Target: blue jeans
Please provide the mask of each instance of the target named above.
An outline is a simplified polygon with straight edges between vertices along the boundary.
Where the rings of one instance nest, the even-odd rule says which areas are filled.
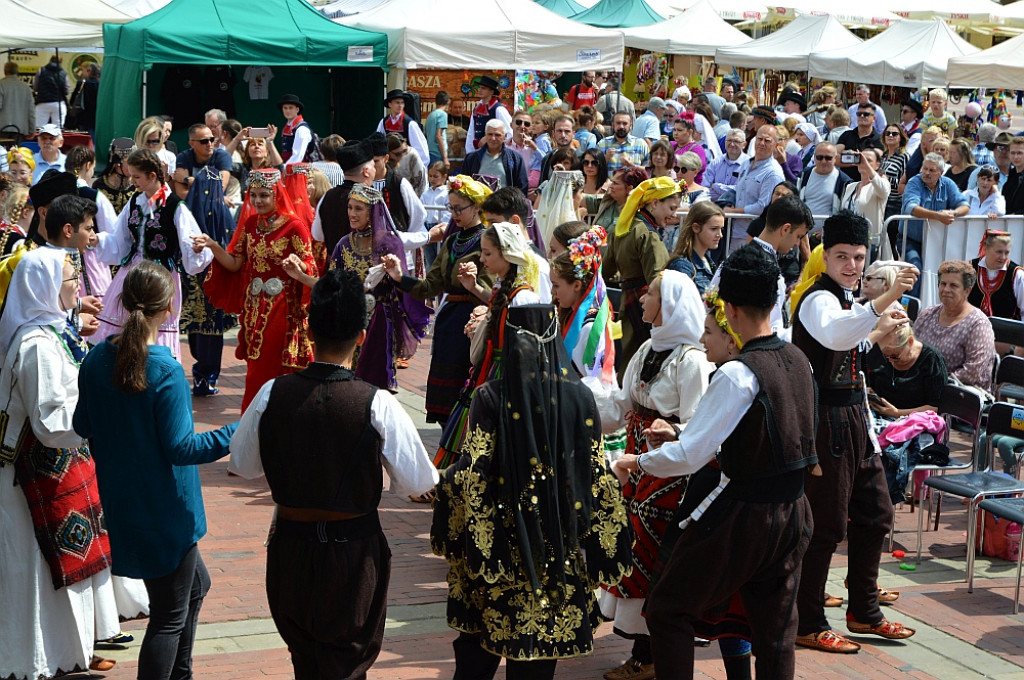
[[[915,266],[920,270],[922,270],[923,261],[921,255],[922,243],[908,238],[906,242],[906,252],[902,253],[903,260]],[[920,297],[921,278],[919,278],[909,293],[911,296]]]
[[[150,600],[150,617],[138,657],[138,677],[148,680],[192,680],[192,652],[198,619],[203,600],[211,585],[210,577],[199,552],[197,545],[193,545],[185,554],[176,569],[168,575],[144,581]]]

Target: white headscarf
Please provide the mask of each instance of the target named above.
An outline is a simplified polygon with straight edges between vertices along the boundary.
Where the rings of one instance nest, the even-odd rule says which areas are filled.
[[[490,225],[497,233],[502,256],[505,260],[518,266],[520,274],[534,291],[538,290],[539,284],[538,278],[539,266],[531,246],[518,225],[507,222],[498,222]]]
[[[702,114],[694,112],[694,122],[695,126],[701,135],[703,144],[707,147],[708,163],[724,154],[715,134],[713,125]]]
[[[52,325],[58,332],[63,330],[67,321],[66,311],[62,310],[59,298],[63,277],[63,266],[70,251],[62,248],[43,246],[27,253],[23,256],[14,271],[6,297],[6,302],[0,322],[0,360],[4,359],[21,329],[31,326]]]
[[[661,274],[660,290],[662,319],[662,325],[651,329],[651,347],[653,351],[665,351],[681,345],[700,347],[707,309],[693,280],[684,274],[673,270],[664,270]]]

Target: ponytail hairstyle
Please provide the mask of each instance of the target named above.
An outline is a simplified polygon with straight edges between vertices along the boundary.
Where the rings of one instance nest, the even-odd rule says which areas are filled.
[[[155,173],[162,184],[166,180],[163,163],[154,151],[147,149],[138,149],[130,154],[126,160],[126,164],[146,174]]]
[[[119,338],[113,378],[114,385],[129,395],[142,392],[147,388],[146,367],[148,352],[149,323],[152,318],[167,310],[173,302],[174,290],[170,274],[166,268],[154,262],[142,261],[125,276],[120,302],[127,314]]]
[[[512,291],[516,288],[519,268],[515,263],[509,261],[509,270],[501,281],[491,300],[489,307],[491,311],[488,323],[488,336],[495,340],[499,338],[502,331],[499,326],[501,319],[501,313],[508,305]],[[494,226],[488,226],[481,237],[487,239],[501,252],[501,246],[497,231]]]

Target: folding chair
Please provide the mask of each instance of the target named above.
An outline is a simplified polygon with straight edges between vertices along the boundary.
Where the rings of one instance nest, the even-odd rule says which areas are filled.
[[[1024,357],[1006,355],[1000,362],[994,381],[995,387],[994,394],[996,401],[1005,401],[1009,399],[1024,403]]]
[[[991,498],[980,501],[979,508],[985,511],[1014,522],[1024,525],[1024,498]],[[1014,616],[1019,613],[1022,558],[1024,558],[1024,550],[1019,550],[1013,611]]]
[[[1024,321],[1010,319],[999,317],[990,317],[990,322],[992,326],[996,343],[1004,343],[1017,346],[1024,346]]]
[[[968,510],[966,581],[968,585],[968,592],[972,592],[976,534],[977,510],[979,501],[991,496],[1024,492],[1024,482],[991,472],[993,447],[992,438],[996,435],[1016,436],[1024,433],[1024,407],[996,401],[988,412],[984,466],[981,470],[962,474],[945,475],[927,478],[922,487],[931,487],[938,493],[940,505],[942,493],[969,499]],[[923,513],[919,513],[918,524],[918,549],[917,562],[921,561]]]

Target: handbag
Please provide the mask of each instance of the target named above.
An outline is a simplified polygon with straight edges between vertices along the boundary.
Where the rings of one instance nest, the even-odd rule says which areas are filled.
[[[78,123],[80,118],[84,112],[84,79],[79,79],[71,98],[71,103],[65,119],[65,127],[68,129],[74,129],[78,127]]]

